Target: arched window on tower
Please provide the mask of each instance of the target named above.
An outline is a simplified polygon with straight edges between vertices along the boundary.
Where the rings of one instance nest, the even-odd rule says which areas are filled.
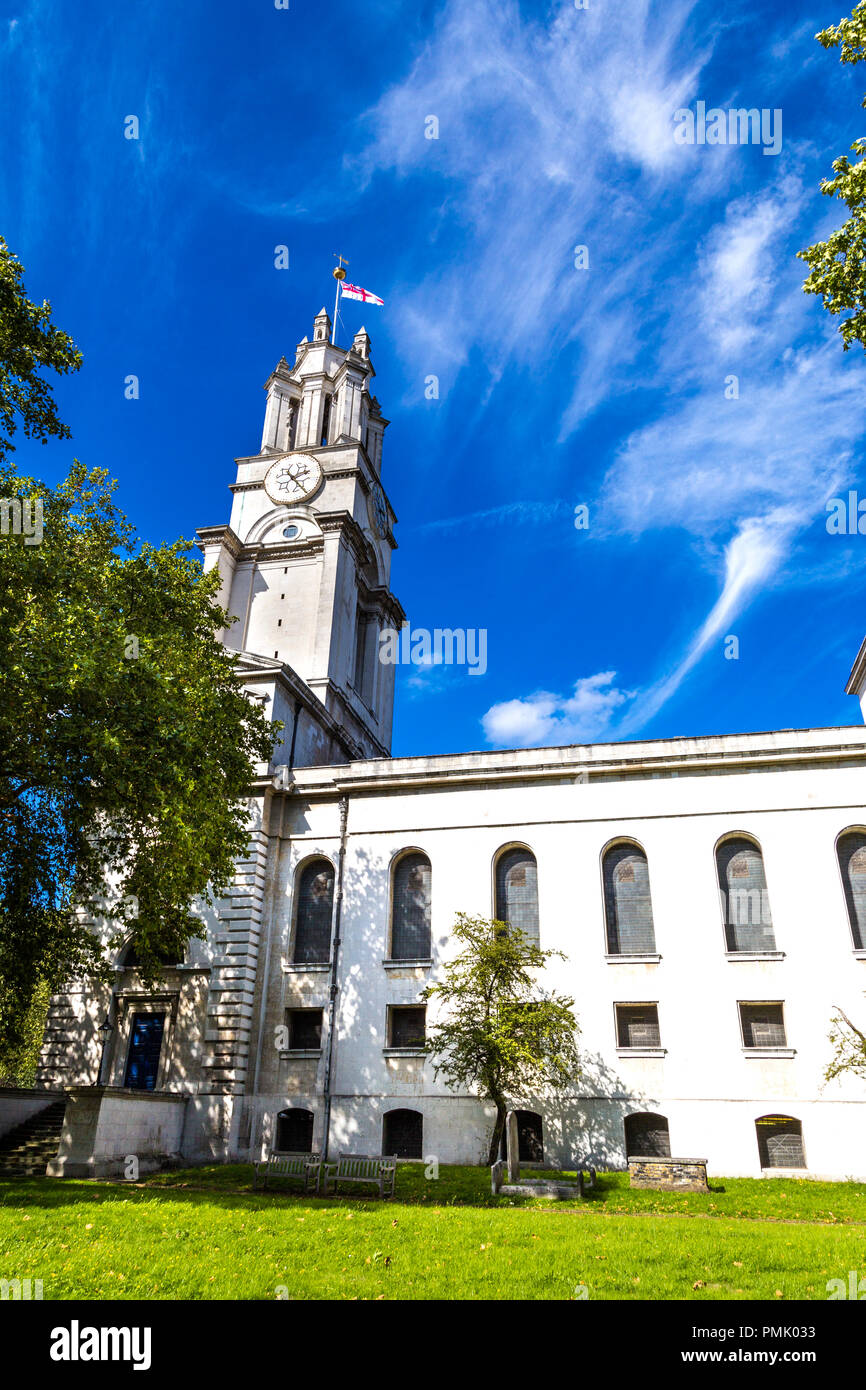
[[[296,878],[296,906],[293,960],[298,964],[328,963],[330,956],[331,924],[333,907],[334,871],[330,861],[318,857],[302,867]]]
[[[741,836],[723,840],[716,851],[720,899],[724,914],[727,951],[731,953],[758,953],[775,952],[776,945],[766,881],[762,851],[756,841]]]
[[[325,395],[324,399],[320,445],[325,447],[329,442],[329,438],[331,414],[331,395]]]
[[[653,914],[647,857],[642,848],[634,842],[620,842],[609,847],[603,857],[602,870],[607,938],[608,955],[656,955]]]
[[[538,945],[540,940],[538,903],[537,864],[534,854],[524,846],[502,850],[496,860],[495,873],[495,918],[510,927],[520,929],[533,944]]]
[[[431,891],[432,873],[429,859],[422,852],[413,852],[402,854],[395,864],[392,877],[392,905],[390,958],[394,960],[428,960],[431,953]]]
[[[866,949],[866,832],[858,829],[844,831],[837,843],[837,851],[854,947],[857,951]]]

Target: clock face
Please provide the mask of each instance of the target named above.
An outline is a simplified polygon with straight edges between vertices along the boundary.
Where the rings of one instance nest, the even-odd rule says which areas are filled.
[[[322,470],[318,461],[311,456],[300,453],[291,453],[275,460],[269,468],[264,480],[264,487],[270,499],[276,503],[291,503],[310,497],[318,488],[322,479]]]
[[[375,480],[372,490],[373,505],[377,524],[381,535],[385,538],[389,531],[389,523],[388,508],[381,485]]]

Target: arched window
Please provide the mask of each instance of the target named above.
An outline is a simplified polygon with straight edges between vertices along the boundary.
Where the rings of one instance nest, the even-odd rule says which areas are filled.
[[[390,958],[394,960],[429,959],[431,952],[431,885],[432,877],[430,861],[422,852],[411,852],[401,856],[395,864],[392,880],[392,910]]]
[[[613,844],[606,852],[603,861],[603,878],[608,954],[615,955],[656,954],[656,949],[647,857],[643,850],[633,842]]]
[[[756,1120],[756,1127],[761,1169],[786,1168],[805,1168],[806,1164],[804,1152],[801,1122],[789,1116],[771,1115]]]
[[[387,1111],[383,1118],[383,1155],[401,1158],[421,1158],[423,1154],[423,1118],[422,1113],[406,1109]]]
[[[313,1112],[303,1109],[287,1109],[277,1115],[277,1134],[276,1151],[283,1153],[312,1153],[314,1117]]]
[[[296,881],[297,900],[295,926],[294,963],[328,963],[330,955],[331,926],[334,884],[334,871],[330,861],[323,859],[315,859],[306,864],[301,870]]]
[[[757,843],[743,836],[723,841],[716,850],[718,879],[725,924],[726,944],[728,952],[762,953],[775,951],[776,946],[766,882],[762,852]]]
[[[626,1151],[626,1157],[646,1158],[671,1156],[668,1118],[661,1115],[648,1112],[640,1112],[626,1117],[624,1122]]]
[[[129,968],[138,967],[141,963],[140,957],[136,942],[132,939],[122,954],[119,962],[120,968]],[[164,967],[171,967],[182,963],[182,954],[178,952],[160,951],[157,956],[158,963]]]
[[[322,423],[320,443],[322,447],[326,446],[329,442],[329,438],[331,414],[331,396],[326,394],[324,397]]]
[[[847,830],[838,839],[837,849],[850,925],[855,949],[862,950],[866,947],[866,834],[861,830]]]
[[[496,862],[495,881],[495,918],[511,927],[521,929],[532,943],[539,945],[539,927],[536,859],[532,852],[523,846],[502,851]]]

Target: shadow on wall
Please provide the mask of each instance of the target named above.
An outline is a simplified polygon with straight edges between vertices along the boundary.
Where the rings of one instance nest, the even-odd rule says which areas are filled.
[[[581,1163],[605,1170],[625,1169],[626,1165],[625,1140],[625,1119],[631,1114],[655,1108],[655,1102],[644,1096],[629,1093],[624,1081],[608,1064],[600,1054],[582,1052],[581,1057],[582,1073],[573,1091],[545,1096],[535,1095],[531,1107],[543,1116],[544,1162],[569,1171]]]

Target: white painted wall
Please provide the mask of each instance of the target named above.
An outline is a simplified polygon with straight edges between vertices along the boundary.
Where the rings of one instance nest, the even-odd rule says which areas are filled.
[[[338,842],[338,791],[350,791],[331,1148],[379,1149],[383,1110],[402,1106],[423,1111],[426,1151],[445,1161],[479,1162],[485,1148],[486,1122],[478,1102],[450,1096],[427,1063],[383,1057],[387,1005],[414,1002],[454,949],[450,931],[458,910],[492,916],[492,862],[499,847],[513,840],[528,843],[538,860],[541,941],[568,957],[549,971],[546,984],[575,997],[586,1073],[570,1101],[512,1098],[545,1116],[547,1157],[623,1163],[623,1115],[651,1109],[668,1116],[674,1155],[706,1157],[714,1174],[760,1175],[754,1120],[778,1112],[802,1120],[809,1172],[837,1177],[866,1175],[866,1089],[855,1079],[821,1082],[830,1053],[827,1034],[834,1004],[862,1018],[866,962],[854,953],[835,850],[840,831],[866,821],[862,760],[866,732],[860,728],[681,742],[679,776],[655,777],[639,768],[659,745],[620,746],[620,779],[580,785],[569,775],[509,785],[488,765],[478,786],[461,785],[458,774],[476,769],[473,758],[431,759],[417,781],[407,781],[421,759],[298,771],[285,809],[282,845],[271,904],[272,963],[266,1026],[270,1034],[288,1004],[327,1005],[328,974],[288,970],[293,888],[298,866],[314,852],[335,858]],[[745,832],[761,843],[780,961],[727,959],[713,852],[720,836]],[[621,835],[636,839],[648,855],[659,963],[607,962],[600,863],[603,847]],[[433,968],[386,971],[390,861],[409,845],[428,853],[433,869]],[[280,1058],[266,1046],[256,1108],[262,1118],[291,1102],[320,1112],[321,1066],[314,1080],[309,1063]],[[769,1058],[743,1053],[737,1004],[749,1000],[783,1001],[791,1057]],[[658,1002],[664,1058],[632,1058],[616,1052],[614,1002]],[[710,757],[752,750],[752,770],[708,773]],[[841,750],[830,766],[816,766],[808,750],[834,746]],[[778,769],[760,760],[787,747],[793,758]],[[569,749],[534,753],[537,767]],[[453,785],[432,785],[445,771],[455,775]]]

